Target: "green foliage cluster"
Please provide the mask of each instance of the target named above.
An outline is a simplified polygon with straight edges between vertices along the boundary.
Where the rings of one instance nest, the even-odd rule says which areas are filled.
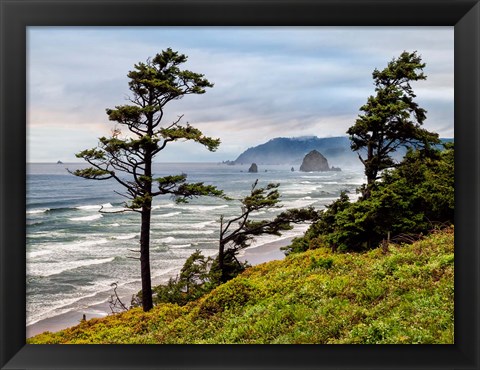
[[[391,343],[452,344],[454,339],[454,227],[433,233],[416,243],[405,245],[390,245],[387,251],[376,249],[363,253],[334,253],[326,247],[288,256],[284,260],[270,262],[250,268],[234,279],[217,287],[202,297],[183,306],[169,303],[159,304],[147,313],[138,308],[104,318],[85,321],[74,327],[55,333],[45,333],[28,339],[28,343],[267,343],[333,343],[381,344]],[[196,267],[192,266],[192,273],[186,273],[190,277],[200,276]]]
[[[372,184],[368,198],[361,198],[356,202],[350,202],[346,193],[342,193],[340,197],[320,213],[320,219],[310,227],[303,237],[295,239],[291,245],[285,248],[285,254],[305,251],[324,245],[338,251],[360,251],[377,247],[390,234],[392,239],[399,239],[406,234],[417,235],[425,234],[436,227],[454,223],[454,144],[446,144],[444,150],[410,150],[396,169],[383,171],[381,180]]]
[[[180,274],[174,278],[170,278],[166,285],[158,285],[153,288],[154,300],[154,304],[165,303],[174,303],[182,306],[189,302],[197,299],[213,289],[218,283],[218,278],[214,273],[214,271],[210,272],[209,266],[213,260],[209,257],[209,259],[202,255],[200,250],[196,250],[186,261],[180,272]]]
[[[375,69],[372,75],[374,81],[376,94],[368,98],[367,103],[360,108],[363,113],[358,118],[353,126],[349,128],[347,132],[350,136],[352,150],[357,151],[360,160],[364,166],[368,187],[378,179],[381,171],[396,166],[392,154],[400,147],[411,147],[428,149],[433,145],[439,143],[438,135],[421,128],[426,116],[426,110],[422,108],[414,101],[415,95],[410,82],[425,80],[426,76],[423,72],[425,64],[417,53],[404,51],[399,57],[389,62],[386,68],[381,71]],[[366,151],[366,158],[361,157],[361,151]],[[368,189],[364,194],[368,194]]]

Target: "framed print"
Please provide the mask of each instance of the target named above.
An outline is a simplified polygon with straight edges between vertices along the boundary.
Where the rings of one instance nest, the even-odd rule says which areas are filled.
[[[265,1],[65,1],[59,2],[1,0],[1,145],[0,168],[1,368],[244,369],[385,369],[478,369],[479,307],[479,196],[480,6],[477,1]],[[56,346],[63,343],[108,345]]]

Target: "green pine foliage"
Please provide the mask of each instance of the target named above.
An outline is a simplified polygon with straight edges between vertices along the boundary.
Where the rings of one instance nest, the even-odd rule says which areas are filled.
[[[349,128],[347,132],[350,136],[352,150],[357,152],[360,160],[364,166],[367,179],[367,191],[363,194],[367,196],[370,185],[377,180],[382,170],[394,167],[395,163],[392,154],[400,147],[428,148],[433,145],[439,143],[438,135],[421,128],[426,117],[426,110],[422,108],[414,101],[415,95],[410,83],[425,80],[426,76],[423,72],[425,64],[417,53],[404,51],[399,57],[389,62],[386,68],[380,71],[375,69],[372,75],[375,86],[375,95],[368,98],[367,103],[360,108],[363,113],[358,118],[353,126]]]
[[[55,333],[43,333],[27,340],[29,344],[62,343],[135,343],[140,344],[221,343],[271,343],[364,344],[453,344],[454,337],[454,229],[448,227],[412,244],[404,245],[389,245],[388,250],[376,249],[363,253],[335,253],[326,247],[288,256],[284,260],[270,262],[250,268],[240,275],[196,300],[181,306],[169,303],[158,304],[148,313],[138,308],[104,318],[85,321],[74,327]],[[187,276],[198,276],[195,266]]]

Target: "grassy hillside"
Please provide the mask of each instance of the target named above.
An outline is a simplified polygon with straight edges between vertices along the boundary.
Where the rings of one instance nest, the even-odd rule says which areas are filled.
[[[454,228],[438,232],[409,246],[391,246],[385,255],[379,248],[363,254],[334,254],[323,248],[289,256],[284,261],[274,261],[251,268],[241,275],[216,289],[197,301],[183,307],[169,304],[156,306],[152,311],[145,313],[138,309],[100,319],[92,319],[72,328],[55,333],[45,333],[29,339],[29,343],[453,343],[454,311]]]

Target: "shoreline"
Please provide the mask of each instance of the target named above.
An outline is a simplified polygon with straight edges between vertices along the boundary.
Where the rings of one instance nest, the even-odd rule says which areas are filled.
[[[54,332],[62,330],[79,324],[84,314],[86,315],[86,319],[101,318],[111,314],[110,308],[107,300],[104,302],[90,306],[82,310],[79,309],[71,311],[52,317],[41,320],[26,327],[26,337],[28,338],[42,333],[46,331]],[[275,260],[280,260],[285,258],[284,254],[279,248],[289,245],[294,237],[287,237],[247,248],[240,252],[238,259],[243,262],[247,261],[253,266]]]

